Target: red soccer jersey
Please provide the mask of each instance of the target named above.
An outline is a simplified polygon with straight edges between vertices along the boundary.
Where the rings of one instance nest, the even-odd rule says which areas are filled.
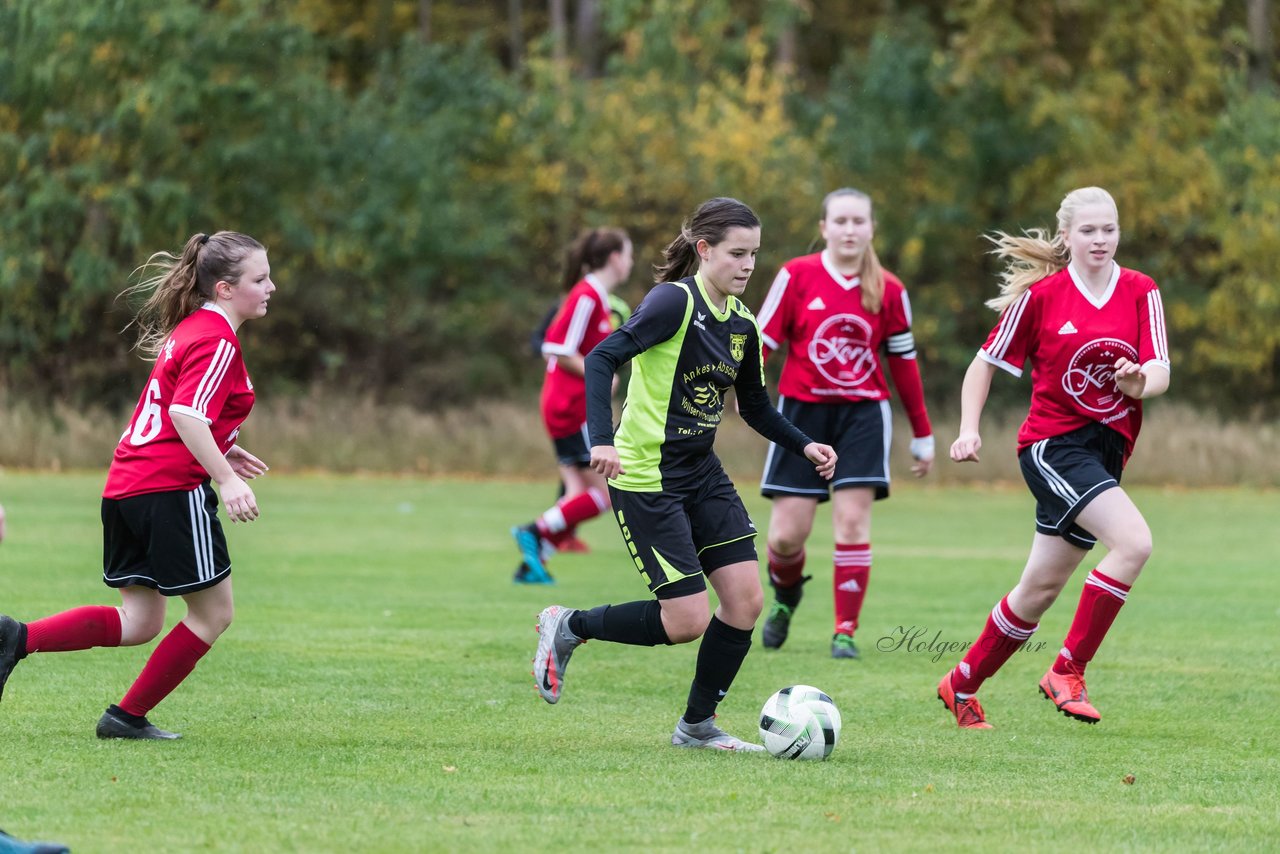
[[[1149,276],[1113,264],[1113,274],[1102,297],[1095,299],[1070,266],[1031,285],[1027,291],[1005,309],[978,357],[1019,377],[1026,362],[1032,362],[1032,395],[1029,413],[1018,434],[1019,451],[1039,440],[1065,434],[1095,421],[1107,425],[1125,437],[1127,461],[1142,424],[1142,403],[1117,391],[1114,381],[1114,364],[1121,355],[1146,367],[1153,364],[1169,368],[1168,344],[1160,294],[1156,284]]]
[[[207,305],[181,321],[172,332],[158,358],[132,418],[116,449],[104,490],[104,498],[118,499],[146,493],[191,490],[210,477],[184,444],[173,425],[171,413],[175,412],[199,418],[209,425],[215,441],[224,455],[233,446],[240,427],[252,409],[255,396],[230,321],[220,309]]]
[[[548,328],[541,351],[548,358],[541,396],[541,409],[545,425],[552,438],[565,438],[581,431],[586,421],[585,383],[584,378],[559,368],[555,356],[585,356],[613,330],[607,290],[590,274],[573,287]]]
[[[910,361],[914,377],[912,392],[898,387],[917,437],[931,434],[922,394],[914,391],[919,386],[909,298],[899,278],[885,270],[881,312],[872,315],[861,306],[860,277],[847,278],[840,274],[825,252],[796,258],[784,265],[773,283],[758,316],[764,343],[772,351],[789,344],[778,391],[787,398],[816,403],[889,399],[890,393],[878,353],[883,345],[890,356]]]

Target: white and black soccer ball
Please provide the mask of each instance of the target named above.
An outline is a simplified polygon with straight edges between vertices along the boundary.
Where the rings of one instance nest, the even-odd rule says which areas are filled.
[[[761,712],[760,733],[765,747],[772,756],[785,759],[821,760],[827,758],[836,746],[842,725],[840,713],[831,698],[819,689],[805,685],[795,685],[780,690],[767,699]]]

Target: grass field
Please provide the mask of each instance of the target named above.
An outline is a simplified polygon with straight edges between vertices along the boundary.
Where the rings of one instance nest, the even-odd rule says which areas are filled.
[[[1035,690],[1069,623],[1083,577],[1076,577],[1033,640],[1044,648],[1017,654],[981,694],[995,731],[959,732],[932,693],[959,653],[877,649],[877,639],[920,629],[919,641],[969,642],[1020,570],[1030,538],[1030,502],[1021,488],[922,488],[910,483],[875,511],[875,568],[859,637],[863,661],[835,662],[827,657],[830,628],[829,518],[820,518],[810,553],[815,579],[783,651],[753,650],[720,713],[725,729],[751,737],[764,698],[784,684],[811,683],[833,695],[844,716],[843,740],[826,763],[787,763],[760,756],[678,751],[667,744],[691,676],[696,645],[653,650],[591,643],[576,654],[559,706],[538,700],[529,673],[537,611],[552,601],[582,607],[646,595],[607,518],[583,530],[595,553],[557,558],[553,589],[511,584],[515,553],[506,529],[529,517],[551,497],[550,483],[272,476],[256,483],[263,518],[230,530],[238,619],[192,677],[151,715],[157,724],[186,734],[176,744],[98,742],[92,728],[105,705],[120,699],[150,647],[32,656],[17,667],[0,706],[0,826],[20,836],[59,839],[78,852],[567,850],[866,851],[975,847],[998,850],[1265,850],[1280,823],[1280,579],[1276,574],[1280,493],[1251,491],[1134,491],[1155,535],[1156,553],[1090,672],[1091,693],[1105,720],[1091,728],[1057,715]],[[0,610],[27,620],[78,604],[117,602],[100,581],[98,498],[102,476],[8,473],[0,476],[10,531],[0,551]],[[746,488],[748,505],[763,528],[768,508]]]

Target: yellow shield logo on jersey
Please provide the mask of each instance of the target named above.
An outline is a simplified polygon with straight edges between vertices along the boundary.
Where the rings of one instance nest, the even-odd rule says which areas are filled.
[[[731,355],[735,360],[742,361],[745,354],[745,345],[748,337],[747,334],[730,334],[730,351]]]

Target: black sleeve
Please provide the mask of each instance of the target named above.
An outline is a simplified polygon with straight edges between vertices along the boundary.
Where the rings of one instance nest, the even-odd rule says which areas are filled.
[[[590,351],[585,360],[584,371],[588,428],[591,446],[613,445],[613,432],[611,396],[612,380],[618,369],[643,351],[629,330],[625,326],[611,334]]]
[[[646,350],[674,336],[681,326],[688,308],[690,295],[682,288],[669,282],[654,287],[640,304],[627,322],[594,348],[586,357],[584,369],[588,428],[591,446],[613,444],[611,389],[613,377],[620,367]]]
[[[735,384],[740,414],[749,426],[766,438],[783,448],[801,456],[805,447],[813,441],[774,408],[763,383],[762,370],[758,370],[750,363],[744,360]],[[759,352],[760,342],[756,339],[748,344],[755,349],[751,352]]]
[[[673,337],[683,324],[691,299],[689,292],[682,286],[672,283],[660,283],[650,290],[628,320],[621,328],[629,330],[643,351]]]

